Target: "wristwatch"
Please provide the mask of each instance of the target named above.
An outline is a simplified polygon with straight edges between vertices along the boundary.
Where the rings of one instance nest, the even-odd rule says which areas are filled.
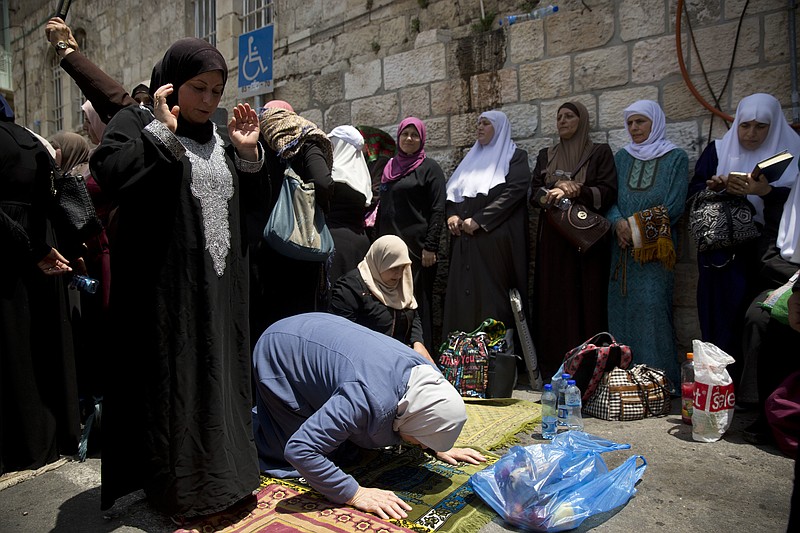
[[[73,49],[73,48],[68,42],[61,40],[62,41],[58,41],[55,45],[55,49],[58,51],[69,49]]]

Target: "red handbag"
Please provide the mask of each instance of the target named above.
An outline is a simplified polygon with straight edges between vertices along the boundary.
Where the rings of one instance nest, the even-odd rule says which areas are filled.
[[[618,343],[612,334],[603,331],[568,352],[565,356],[562,366],[563,371],[570,374],[582,392],[582,400],[585,404],[595,391],[605,372],[609,372],[615,368],[627,369],[632,361],[632,353],[629,346]]]

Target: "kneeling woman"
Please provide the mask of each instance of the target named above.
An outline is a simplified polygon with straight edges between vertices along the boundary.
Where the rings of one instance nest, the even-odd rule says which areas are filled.
[[[313,488],[335,503],[345,503],[384,518],[405,518],[411,507],[391,491],[363,487],[335,463],[347,442],[362,448],[379,448],[409,442],[435,451],[438,459],[454,465],[460,460],[475,464],[486,460],[483,455],[472,449],[452,448],[466,420],[466,409],[460,395],[431,363],[409,348],[386,336],[334,315],[322,313],[308,313],[286,318],[270,326],[258,341],[253,356],[257,401],[254,417],[254,432],[261,470],[274,477],[304,477]]]
[[[407,246],[401,238],[393,235],[386,235],[375,241],[358,267],[339,279],[332,288],[331,312],[349,319],[374,331],[388,335],[411,347],[429,360],[433,361],[423,342],[423,333],[415,299],[411,263]]]

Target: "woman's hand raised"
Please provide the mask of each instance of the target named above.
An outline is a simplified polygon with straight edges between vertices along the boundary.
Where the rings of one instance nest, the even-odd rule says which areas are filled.
[[[168,106],[166,99],[174,91],[173,84],[169,83],[158,88],[154,94],[154,103],[153,105],[155,118],[161,122],[174,134],[177,129],[177,118],[180,111],[180,107],[176,105],[171,110]]]
[[[228,130],[231,141],[241,158],[250,161],[258,161],[258,151],[259,125],[257,113],[252,109],[248,103],[240,104],[233,109],[233,117],[228,124]]]

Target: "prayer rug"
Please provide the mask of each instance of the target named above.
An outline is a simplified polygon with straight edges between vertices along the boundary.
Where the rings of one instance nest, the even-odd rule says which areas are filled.
[[[366,451],[356,466],[344,469],[357,479],[361,485],[391,490],[410,504],[412,508],[405,520],[383,520],[374,515],[344,505],[338,506],[328,501],[307,485],[303,479],[279,479],[263,476],[256,506],[221,514],[177,531],[179,533],[254,533],[259,531],[281,533],[297,532],[376,533],[414,532],[423,533],[475,533],[496,515],[473,491],[469,483],[469,476],[495,462],[499,457],[488,454],[489,462],[479,465],[449,465],[424,454],[419,448],[402,446],[380,451]]]
[[[533,431],[536,425],[541,422],[541,404],[529,401],[509,398],[487,399],[480,399],[464,398],[468,419],[455,445],[459,447],[472,447],[491,450],[512,445],[518,442],[516,434],[525,431]]]

